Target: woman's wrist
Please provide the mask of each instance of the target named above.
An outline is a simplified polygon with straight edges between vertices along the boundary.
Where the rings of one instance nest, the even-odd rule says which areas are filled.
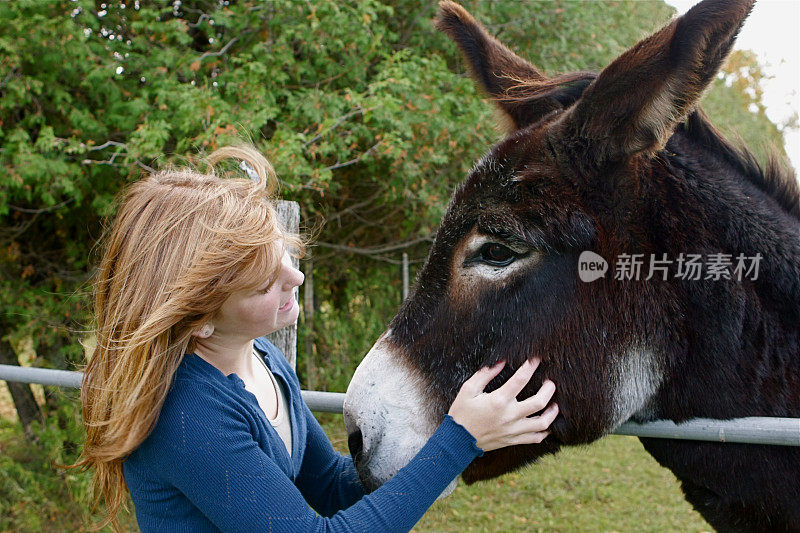
[[[452,433],[455,439],[463,442],[463,447],[474,453],[476,458],[484,454],[484,450],[478,445],[476,437],[464,426],[453,418],[450,414],[446,414],[440,426],[440,428],[444,427],[448,434]]]

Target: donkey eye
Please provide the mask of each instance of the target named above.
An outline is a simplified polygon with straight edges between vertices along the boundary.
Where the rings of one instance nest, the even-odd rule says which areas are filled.
[[[479,250],[481,260],[484,262],[493,266],[506,266],[515,260],[516,254],[510,249],[502,244],[494,243],[486,243]]]

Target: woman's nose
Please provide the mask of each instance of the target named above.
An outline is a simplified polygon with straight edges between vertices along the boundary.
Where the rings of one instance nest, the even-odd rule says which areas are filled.
[[[284,264],[282,270],[283,286],[286,288],[293,288],[302,285],[304,278],[304,274],[300,270],[289,265]]]
[[[305,276],[304,276],[303,272],[296,268],[292,267],[293,285],[296,286],[301,286],[304,281]]]

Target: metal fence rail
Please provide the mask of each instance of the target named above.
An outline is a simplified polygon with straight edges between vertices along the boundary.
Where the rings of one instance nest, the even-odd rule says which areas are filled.
[[[730,420],[694,419],[679,424],[666,420],[661,420],[643,424],[628,422],[621,425],[613,434],[645,437],[739,443],[796,446],[800,446],[800,418],[750,417]],[[83,377],[81,372],[32,368],[0,364],[0,381],[11,381],[74,388],[79,388]],[[345,394],[327,392],[302,390],[303,398],[312,411],[323,412],[341,413]]]

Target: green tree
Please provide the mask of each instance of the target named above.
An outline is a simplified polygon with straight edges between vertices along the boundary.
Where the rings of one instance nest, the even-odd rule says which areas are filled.
[[[703,102],[703,108],[725,135],[736,142],[748,145],[761,162],[766,162],[773,152],[785,156],[781,130],[767,118],[762,98],[764,93],[760,83],[765,77],[762,67],[758,63],[755,54],[750,51],[735,50],[729,57],[726,63]]]

